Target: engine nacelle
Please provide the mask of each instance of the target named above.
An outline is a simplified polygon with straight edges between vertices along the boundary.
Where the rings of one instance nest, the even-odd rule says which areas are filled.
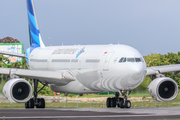
[[[3,89],[3,93],[7,99],[11,102],[18,103],[24,103],[28,101],[32,96],[32,88],[29,82],[23,79],[19,78],[15,79],[12,79],[7,82],[4,86]]]
[[[157,101],[170,101],[174,99],[178,94],[178,86],[176,82],[172,79],[167,77],[160,77],[162,78],[157,78],[152,81],[148,87],[150,95]]]

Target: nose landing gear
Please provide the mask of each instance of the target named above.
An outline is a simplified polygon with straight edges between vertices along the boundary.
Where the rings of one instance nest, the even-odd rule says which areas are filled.
[[[124,98],[119,97],[119,92],[116,92],[115,97],[111,98],[107,98],[106,104],[107,106],[107,108],[115,108],[116,106],[120,108],[130,108],[131,107],[131,103],[128,99],[127,101],[127,96],[126,95],[127,91],[120,91],[120,92],[123,97]],[[130,90],[129,93],[130,95]]]

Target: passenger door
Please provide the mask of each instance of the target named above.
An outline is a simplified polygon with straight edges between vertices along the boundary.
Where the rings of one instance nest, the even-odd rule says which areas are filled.
[[[109,63],[114,53],[115,52],[109,52],[106,57],[103,65],[103,71],[108,71],[109,69]]]

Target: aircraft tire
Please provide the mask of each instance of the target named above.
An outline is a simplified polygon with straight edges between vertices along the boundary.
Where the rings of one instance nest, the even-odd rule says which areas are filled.
[[[38,98],[38,106],[37,104],[36,108],[45,108],[45,102],[44,98]]]
[[[106,104],[107,108],[110,108],[111,106],[110,102],[111,104],[111,98],[107,98]]]
[[[122,108],[124,108],[124,100],[122,98],[119,103],[119,107]]]
[[[29,108],[34,108],[34,100],[31,98],[29,102]]]
[[[111,98],[110,105],[112,107],[116,107],[116,98]]]
[[[123,98],[118,98],[117,107],[120,108],[120,101],[123,101]]]
[[[126,100],[125,103],[125,108],[130,108],[131,106],[131,102],[128,100]]]
[[[32,98],[27,102],[25,104],[25,108],[34,108],[34,100]]]
[[[29,102],[29,101],[25,103],[25,108],[29,108],[28,104]]]

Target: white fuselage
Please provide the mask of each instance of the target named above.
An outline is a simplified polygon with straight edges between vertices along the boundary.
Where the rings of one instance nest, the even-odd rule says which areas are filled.
[[[129,46],[123,45],[77,45],[73,46],[59,46],[55,47],[37,48],[33,50],[29,57],[28,65],[30,69],[52,71],[68,70],[72,72],[74,77],[75,75],[76,81],[71,82],[66,85],[62,86],[58,86],[50,83],[52,90],[57,92],[74,93],[88,93],[108,91],[112,91],[116,92],[120,90],[131,90],[139,86],[143,81],[145,77],[146,73],[146,65],[144,60],[141,54],[135,49]],[[127,60],[121,62],[120,59],[126,59]]]

